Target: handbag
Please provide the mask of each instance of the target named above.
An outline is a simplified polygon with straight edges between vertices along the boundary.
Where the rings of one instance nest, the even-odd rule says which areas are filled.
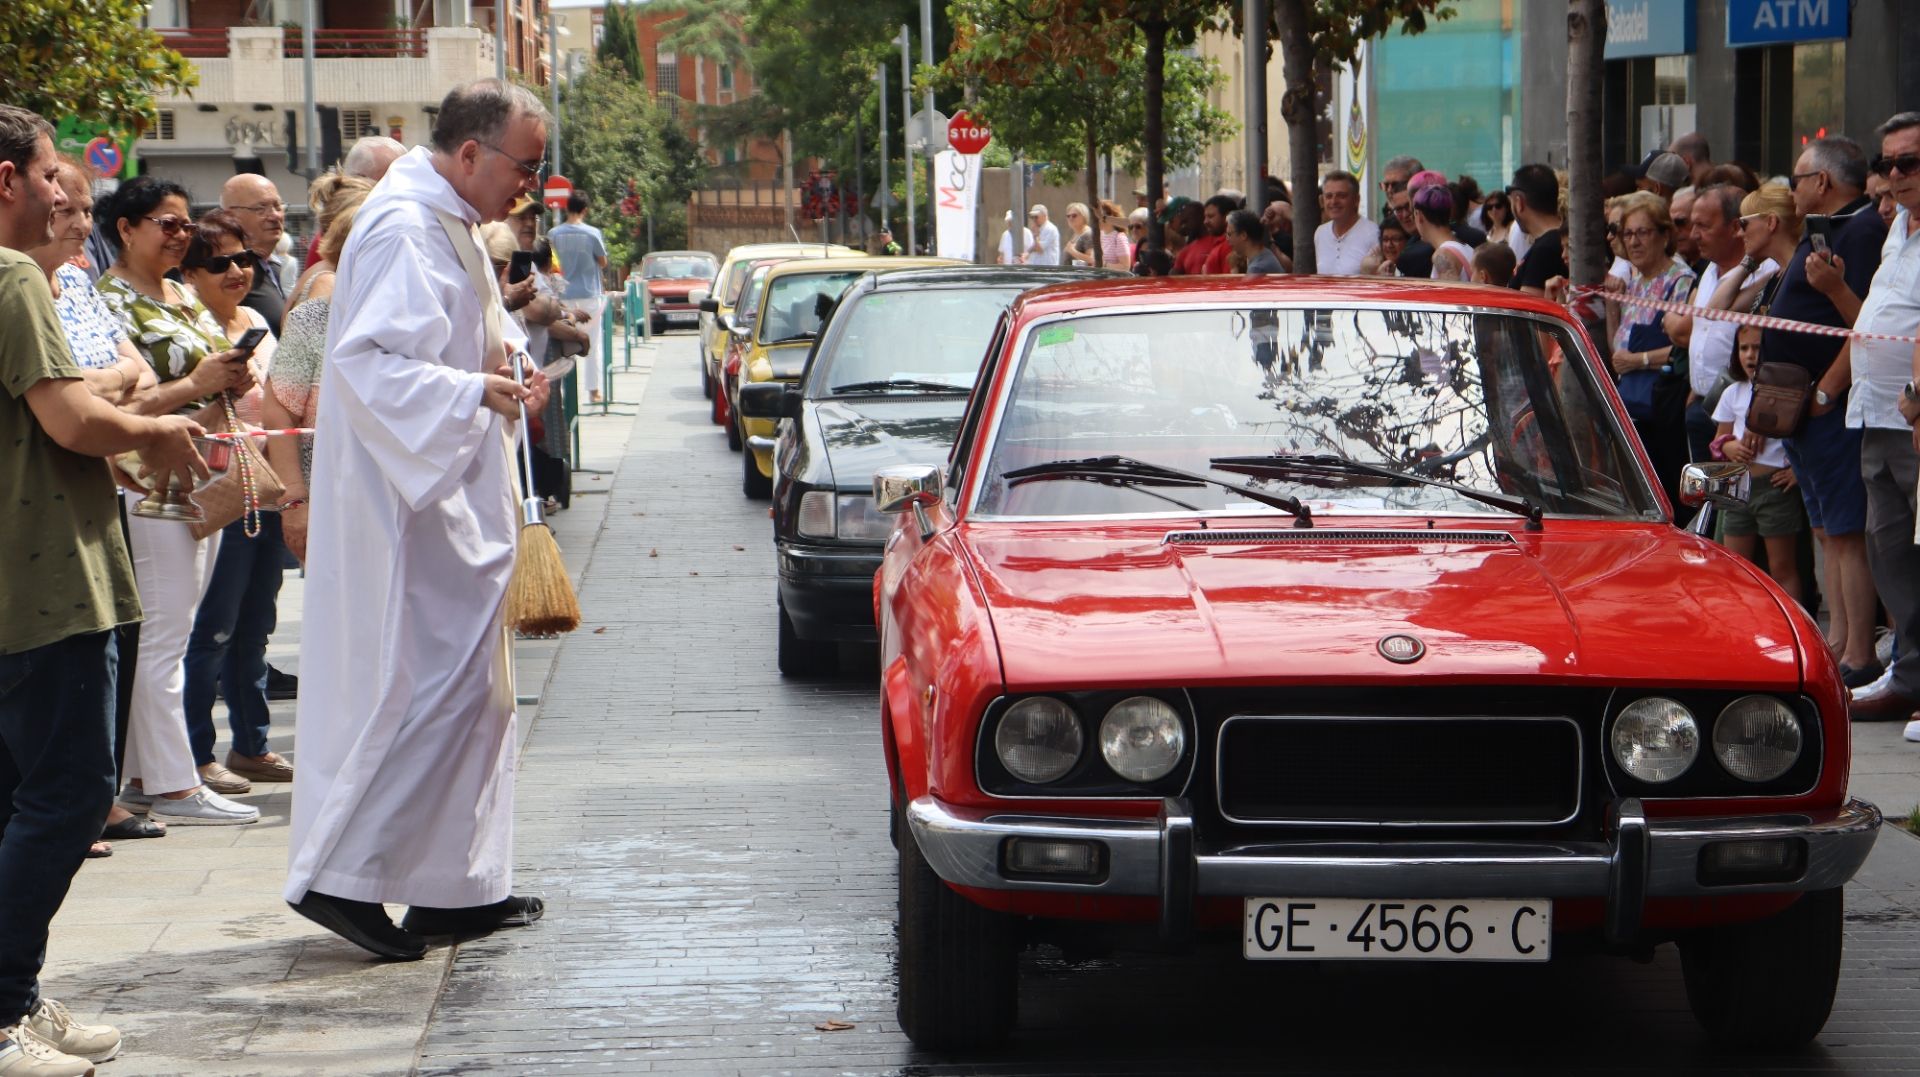
[[[189,530],[195,540],[205,539],[237,520],[246,519],[245,534],[250,538],[257,537],[260,530],[259,514],[263,503],[276,505],[284,494],[284,486],[250,437],[224,442],[232,454],[230,466],[191,496],[203,513],[203,519],[189,523]],[[245,431],[247,427],[238,418],[231,392],[223,392],[216,403],[200,410],[191,417],[209,432],[236,433]]]
[[[1631,371],[1619,377],[1617,387],[1631,419],[1638,422],[1653,421],[1657,413],[1656,390],[1662,377],[1672,369],[1669,365],[1654,369]],[[1637,324],[1630,327],[1626,347],[1629,351],[1640,352],[1652,351],[1670,345],[1670,339],[1657,319],[1652,323]]]
[[[1795,363],[1763,360],[1756,369],[1752,381],[1752,396],[1746,421],[1747,429],[1768,438],[1791,438],[1799,433],[1810,411],[1815,380],[1811,371]],[[1766,312],[1784,274],[1776,274],[1750,308],[1752,313],[1762,314]]]

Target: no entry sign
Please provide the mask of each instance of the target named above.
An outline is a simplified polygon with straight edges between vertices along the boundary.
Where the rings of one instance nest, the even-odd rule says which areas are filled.
[[[554,175],[548,179],[542,193],[544,205],[553,209],[564,209],[568,200],[574,189],[572,183],[562,175]]]
[[[961,154],[971,155],[980,153],[990,142],[991,134],[989,129],[975,121],[965,110],[956,113],[948,125],[948,140],[952,149]]]

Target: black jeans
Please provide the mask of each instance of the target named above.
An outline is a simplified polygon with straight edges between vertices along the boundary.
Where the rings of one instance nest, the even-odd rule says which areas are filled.
[[[266,647],[277,622],[277,600],[284,577],[284,545],[278,512],[262,512],[257,536],[246,537],[243,519],[226,527],[207,588],[198,607],[184,663],[184,712],[196,766],[214,762],[215,733],[211,719],[216,682],[226,702],[235,753],[255,758],[266,754],[270,715],[266,691],[267,670]]]
[[[59,909],[91,842],[98,838],[114,794],[113,727],[117,656],[113,631],[75,636],[24,652],[0,656],[0,1026],[12,1024],[38,1003],[38,975],[44,964],[50,922]]]

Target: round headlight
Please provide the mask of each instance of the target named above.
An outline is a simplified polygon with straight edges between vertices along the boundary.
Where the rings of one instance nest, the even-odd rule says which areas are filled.
[[[1713,751],[1723,768],[1737,778],[1756,783],[1770,782],[1786,773],[1800,757],[1803,741],[1801,720],[1786,703],[1774,697],[1755,694],[1737,699],[1721,712],[1713,731]]]
[[[1083,747],[1083,735],[1078,717],[1068,705],[1058,699],[1043,696],[1024,699],[1012,705],[1002,717],[995,733],[995,749],[1000,762],[1016,779],[1036,785],[1052,782],[1066,775],[1078,761]]]
[[[1115,773],[1130,781],[1143,783],[1156,781],[1172,772],[1183,756],[1185,735],[1178,711],[1157,697],[1135,696],[1121,701],[1108,711],[1100,726],[1099,740],[1102,757]]]
[[[1620,767],[1636,780],[1649,783],[1662,783],[1678,777],[1687,771],[1697,755],[1699,737],[1697,724],[1692,714],[1681,703],[1662,697],[1646,697],[1626,706],[1615,719],[1610,739],[1613,755]]]

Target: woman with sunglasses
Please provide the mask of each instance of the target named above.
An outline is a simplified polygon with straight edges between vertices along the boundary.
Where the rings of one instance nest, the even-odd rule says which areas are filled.
[[[184,710],[184,662],[198,605],[218,551],[219,536],[197,541],[181,523],[129,514],[130,548],[144,612],[139,660],[134,670],[121,802],[130,810],[170,824],[237,824],[258,821],[258,809],[231,801],[206,786],[195,764]],[[184,286],[166,276],[179,267],[194,236],[185,189],[170,181],[139,176],[116,193],[108,223],[120,254],[95,289],[116,313],[161,383],[156,391],[178,401],[173,410],[185,412],[225,390],[242,394],[254,387],[254,376],[205,305]],[[129,510],[139,496],[129,493]]]
[[[279,513],[264,510],[250,519],[238,519],[224,529],[205,594],[199,602],[185,658],[184,712],[196,769],[210,789],[225,796],[251,792],[251,780],[291,782],[292,768],[268,747],[267,642],[277,622],[277,601],[284,575],[284,544]],[[182,260],[181,277],[203,303],[226,340],[236,340],[253,329],[268,331],[248,360],[259,380],[272,363],[277,341],[263,314],[243,304],[252,289],[256,262],[249,256],[242,219],[227,210],[216,210],[200,219]],[[216,686],[225,702],[233,742],[224,764],[215,759],[212,713]],[[237,416],[250,426],[262,425],[262,387],[257,385],[234,399]]]
[[[1524,242],[1524,233],[1515,227],[1511,207],[1504,192],[1495,192],[1488,195],[1481,207],[1482,217],[1485,223],[1488,241],[1506,244],[1510,249],[1514,248],[1516,239]],[[1516,260],[1523,254],[1523,249],[1515,249]]]

